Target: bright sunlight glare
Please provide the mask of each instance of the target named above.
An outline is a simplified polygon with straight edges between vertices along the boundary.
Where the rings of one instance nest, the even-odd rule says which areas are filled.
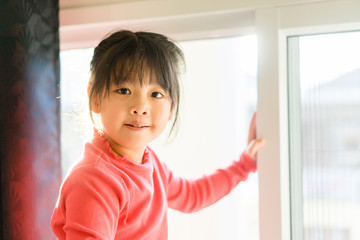
[[[360,32],[348,32],[344,33],[325,34],[300,37],[300,46],[301,51],[300,56],[301,82],[305,88],[311,87],[315,83],[324,83],[337,77],[350,72],[360,67]]]

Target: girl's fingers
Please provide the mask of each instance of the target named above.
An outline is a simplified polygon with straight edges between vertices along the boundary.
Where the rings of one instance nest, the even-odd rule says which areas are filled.
[[[260,147],[261,148],[265,143],[265,139],[262,138],[258,139],[257,140],[256,121],[256,110],[253,115],[252,119],[250,123],[249,131],[248,136],[248,145],[246,150],[249,157],[255,161],[257,160],[257,153]]]
[[[261,138],[262,139],[256,139],[251,141],[249,145],[248,144],[247,152],[250,158],[255,161],[257,160],[257,153],[260,147],[261,148],[265,143],[265,139]]]
[[[251,141],[256,139],[256,112],[254,112],[254,113],[251,120],[249,129],[248,138],[248,143],[249,145]]]

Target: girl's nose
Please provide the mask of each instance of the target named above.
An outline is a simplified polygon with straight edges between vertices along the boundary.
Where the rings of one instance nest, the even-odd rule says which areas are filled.
[[[140,102],[130,108],[130,113],[133,115],[149,115],[150,111],[148,105],[146,103],[142,102],[140,104]]]
[[[144,110],[139,110],[141,111],[134,109],[130,112],[134,115],[148,115],[148,111],[146,110],[142,111]]]

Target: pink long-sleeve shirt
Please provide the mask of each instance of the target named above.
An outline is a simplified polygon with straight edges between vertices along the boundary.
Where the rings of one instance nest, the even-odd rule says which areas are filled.
[[[62,184],[58,201],[54,211],[51,223],[54,232],[58,239],[77,240],[83,239],[120,240],[166,240],[168,235],[167,218],[167,211],[168,207],[184,212],[195,212],[216,202],[230,192],[239,182],[247,179],[249,173],[256,170],[256,163],[243,153],[240,158],[227,168],[218,170],[212,174],[195,180],[188,180],[177,177],[161,162],[150,148],[146,148],[143,158],[143,164],[134,163],[125,158],[118,157],[112,152],[109,144],[105,138],[96,132],[91,142],[86,143],[83,158],[71,171]]]

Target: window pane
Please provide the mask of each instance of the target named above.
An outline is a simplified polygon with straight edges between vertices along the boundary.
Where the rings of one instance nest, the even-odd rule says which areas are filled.
[[[169,141],[168,136],[168,129],[155,141],[151,145],[159,156],[177,175],[190,178],[198,177],[211,172],[218,168],[226,166],[237,159],[246,146],[248,128],[252,114],[256,107],[256,36],[251,36],[180,42],[180,46],[184,52],[186,60],[186,72],[182,79],[182,93],[181,97],[179,129],[173,140]],[[227,197],[215,205],[194,214],[184,214],[169,210],[169,239],[176,240],[193,240],[197,239],[220,240],[244,239],[255,240],[259,239],[258,232],[258,193],[257,174],[252,174],[248,181],[241,184]],[[91,125],[83,125],[89,123],[87,104],[86,88],[89,77],[89,65],[93,49],[82,49],[61,52],[62,126],[62,156],[64,176],[70,165],[81,154],[83,141],[89,134],[85,130],[91,129]]]
[[[67,172],[70,167],[82,153],[83,149],[83,142],[92,135],[92,124],[89,115],[87,93],[87,87],[90,75],[89,73],[91,57],[94,49],[91,48],[87,49],[66,50],[60,52],[61,88],[61,150],[62,172],[63,177],[65,177]]]
[[[289,40],[289,59],[290,135],[291,181],[293,230],[293,239],[318,240],[326,239],[335,240],[355,240],[360,239],[360,233],[358,225],[360,218],[360,44],[360,32],[355,32],[342,33],[295,37]]]

